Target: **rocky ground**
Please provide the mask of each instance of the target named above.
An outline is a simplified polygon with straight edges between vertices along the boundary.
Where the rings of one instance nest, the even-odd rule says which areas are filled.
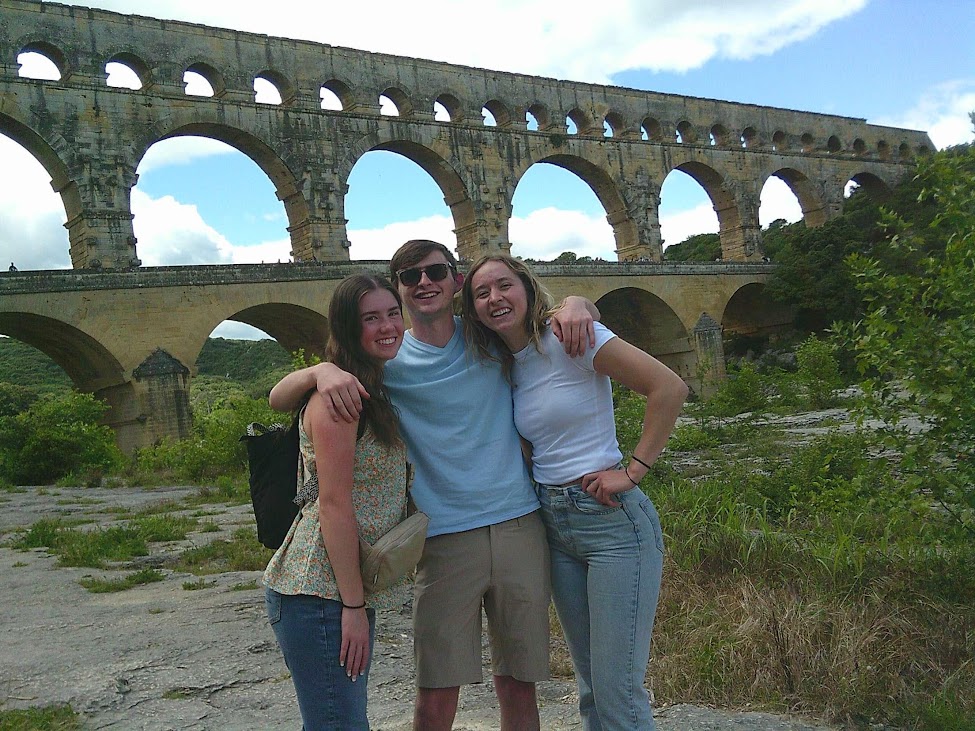
[[[110,523],[115,516],[105,510],[115,505],[133,508],[183,498],[197,488],[28,488],[23,492],[0,492],[0,596],[5,597],[0,637],[0,707],[13,708],[68,703],[83,716],[85,729],[204,730],[299,729],[300,720],[289,676],[264,617],[262,589],[254,587],[261,572],[235,572],[206,577],[214,585],[191,591],[182,586],[194,576],[166,570],[166,580],[115,593],[92,594],[77,583],[85,575],[116,577],[121,572],[62,567],[43,549],[20,551],[9,548],[12,532],[43,517],[92,517],[97,525]],[[374,730],[403,731],[411,727],[413,684],[409,607],[380,615],[376,657],[371,676],[370,715]],[[690,705],[672,705],[655,710],[660,731],[734,729],[740,731],[824,731],[833,727],[811,721],[760,713],[718,710]],[[543,730],[580,729],[573,683],[556,679],[538,687]],[[486,666],[488,683],[463,689],[455,730],[479,731],[498,728],[498,712]],[[138,566],[161,564],[161,558],[253,523],[249,505],[232,507],[218,506],[212,518],[222,530],[191,534],[186,542],[153,545],[154,556],[138,561]]]

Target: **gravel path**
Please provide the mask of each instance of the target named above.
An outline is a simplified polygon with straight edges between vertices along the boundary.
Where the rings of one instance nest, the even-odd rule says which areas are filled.
[[[85,575],[114,577],[120,572],[61,567],[43,548],[25,552],[8,548],[12,530],[43,517],[92,517],[102,525],[114,519],[105,509],[114,506],[134,508],[184,497],[197,488],[29,488],[24,492],[0,494],[0,595],[6,598],[0,635],[0,705],[9,708],[69,703],[84,716],[85,729],[206,730],[299,729],[300,721],[290,679],[263,614],[263,590],[253,587],[261,572],[235,572],[206,577],[215,584],[202,590],[184,590],[183,583],[196,577],[167,571],[167,580],[116,593],[92,594],[77,583]],[[370,691],[370,718],[375,731],[406,731],[411,728],[413,684],[409,609],[381,613]],[[825,731],[838,728],[764,713],[731,712],[681,704],[655,710],[659,731],[733,729],[737,731]],[[555,680],[538,686],[543,729],[555,731],[580,729],[573,683]],[[463,689],[455,730],[484,731],[499,728],[497,706],[490,683]],[[211,517],[222,531],[192,534],[185,543],[153,545],[154,556],[137,563],[141,566],[254,522],[248,506],[214,506],[220,513]]]

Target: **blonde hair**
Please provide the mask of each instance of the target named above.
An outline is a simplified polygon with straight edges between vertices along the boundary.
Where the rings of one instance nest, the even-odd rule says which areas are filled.
[[[483,256],[470,268],[462,288],[461,311],[465,338],[479,358],[500,362],[506,378],[510,380],[513,355],[502,339],[479,320],[474,307],[473,280],[480,268],[491,262],[500,262],[519,278],[525,288],[528,306],[524,325],[531,344],[540,351],[541,337],[548,328],[548,320],[552,311],[553,299],[538,278],[524,262],[504,253]]]

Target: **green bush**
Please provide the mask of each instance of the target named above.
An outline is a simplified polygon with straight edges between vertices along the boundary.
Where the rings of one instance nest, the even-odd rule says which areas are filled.
[[[735,367],[729,367],[727,379],[721,382],[714,394],[701,406],[702,412],[709,415],[726,417],[739,415],[746,412],[761,413],[769,408],[769,392],[767,383],[752,364],[743,360]]]
[[[811,336],[798,346],[796,351],[797,367],[797,379],[803,388],[810,406],[815,409],[827,408],[838,403],[837,392],[842,385],[838,360],[835,345],[825,340]]]
[[[238,474],[246,470],[246,447],[240,440],[250,422],[259,422],[265,424],[287,421],[288,417],[271,410],[265,399],[251,399],[239,394],[217,402],[209,412],[194,415],[194,432],[189,438],[178,441],[167,440],[156,446],[140,450],[136,456],[137,470],[149,472],[166,472],[178,478],[196,482],[207,479],[214,479],[227,473]]]
[[[62,394],[41,396],[25,411],[13,416],[0,417],[0,477],[18,485],[46,485],[70,473],[98,469],[111,470],[121,465],[123,458],[115,443],[115,438],[111,429],[98,423],[108,407],[90,394],[70,392]]]

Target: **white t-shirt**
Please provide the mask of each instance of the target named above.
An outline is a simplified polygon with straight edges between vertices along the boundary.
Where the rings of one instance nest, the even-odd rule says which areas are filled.
[[[587,473],[611,468],[623,458],[617,442],[610,379],[595,372],[592,361],[603,344],[617,336],[597,321],[595,325],[596,346],[577,358],[566,356],[562,345],[549,329],[541,338],[541,353],[531,344],[514,355],[515,360],[512,371],[515,424],[521,436],[533,444],[533,477],[539,484],[560,485],[580,478]]]

